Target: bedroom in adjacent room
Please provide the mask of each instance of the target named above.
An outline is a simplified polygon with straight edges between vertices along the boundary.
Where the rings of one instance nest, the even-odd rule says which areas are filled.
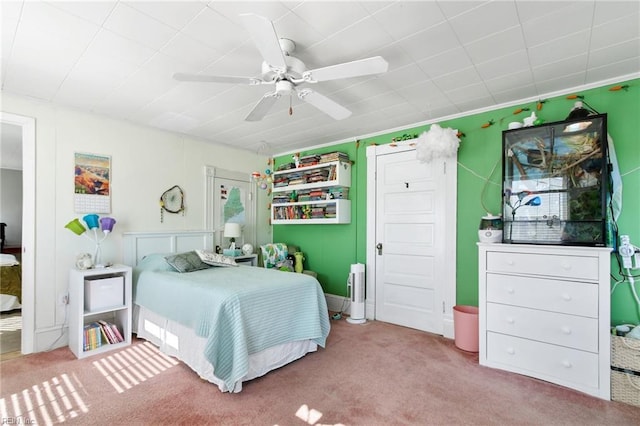
[[[21,127],[2,122],[1,134],[0,177],[0,294],[0,360],[16,357],[20,355],[22,332],[22,299],[21,233],[22,221],[22,148]]]

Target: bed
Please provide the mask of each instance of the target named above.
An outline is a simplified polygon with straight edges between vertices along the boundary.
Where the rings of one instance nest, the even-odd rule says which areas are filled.
[[[21,271],[21,265],[15,255],[2,253],[0,256],[0,311],[4,312],[21,308],[21,292],[22,288]]]
[[[205,231],[188,231],[180,233],[128,233],[124,234],[125,250],[125,262],[134,267],[133,280],[133,331],[140,338],[150,341],[166,354],[180,359],[201,377],[215,384],[224,392],[240,392],[245,382],[264,375],[324,346],[330,329],[327,306],[321,286],[313,276],[243,265],[223,267],[216,266],[189,272],[178,272],[165,260],[168,255],[199,249],[211,249],[213,235]]]

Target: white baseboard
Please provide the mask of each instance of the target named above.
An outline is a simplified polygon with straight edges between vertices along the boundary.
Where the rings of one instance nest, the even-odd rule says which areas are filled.
[[[350,312],[350,301],[348,298],[336,295],[324,293],[329,311],[338,312],[349,314]]]
[[[350,302],[348,298],[331,294],[324,293],[329,311],[336,312],[341,312],[350,315]],[[454,326],[452,318],[444,318],[443,323],[443,337],[453,339],[454,337]],[[374,320],[373,310],[373,306],[372,302],[366,301],[365,304],[365,317],[369,320]]]

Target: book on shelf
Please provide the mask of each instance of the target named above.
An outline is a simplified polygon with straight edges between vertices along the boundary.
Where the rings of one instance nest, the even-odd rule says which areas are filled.
[[[109,343],[113,344],[114,343],[118,343],[120,340],[116,337],[110,324],[103,320],[99,320],[98,322],[101,328],[107,337]]]
[[[93,350],[105,345],[123,342],[124,338],[115,324],[107,322],[103,320],[100,320],[84,325],[84,336],[83,347],[84,351]]]
[[[322,154],[321,153],[319,162],[322,163],[337,161],[345,162],[349,162],[349,158],[347,154],[342,152],[332,152],[330,153]]]

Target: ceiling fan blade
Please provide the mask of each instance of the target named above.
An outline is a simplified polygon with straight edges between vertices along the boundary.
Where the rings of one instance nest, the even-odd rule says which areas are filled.
[[[271,66],[285,72],[287,67],[281,47],[274,27],[272,22],[266,18],[252,13],[240,14],[244,25],[250,34],[254,42],[261,54],[265,62]]]
[[[262,98],[254,107],[250,113],[246,116],[245,121],[260,121],[274,105],[280,96],[280,93],[275,92],[265,94]]]
[[[351,111],[327,97],[309,89],[302,89],[297,92],[299,98],[304,101],[314,106],[323,112],[327,114],[336,120],[341,120],[347,118],[352,114]]]
[[[364,59],[325,67],[307,71],[302,75],[306,80],[317,81],[326,81],[344,78],[383,73],[388,71],[388,64],[386,60],[379,56]]]
[[[224,83],[239,84],[258,85],[262,83],[262,80],[256,78],[250,77],[228,76],[224,76],[206,75],[194,74],[176,73],[172,76],[175,80],[189,82],[209,82]]]

